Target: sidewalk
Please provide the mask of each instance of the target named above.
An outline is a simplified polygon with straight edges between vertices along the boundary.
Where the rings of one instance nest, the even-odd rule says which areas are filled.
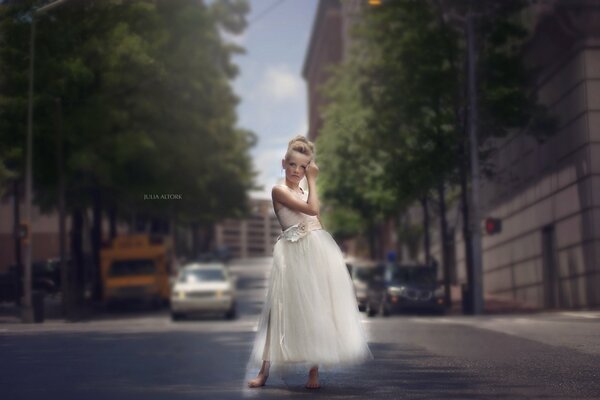
[[[47,296],[44,299],[44,322],[56,321],[65,322],[65,318],[62,311],[62,299],[60,294]],[[0,324],[22,323],[21,308],[13,303],[0,302]],[[71,322],[88,321],[99,318],[104,313],[100,310],[99,306],[93,307],[88,306],[78,311]]]
[[[44,299],[44,320],[64,320],[62,313],[62,308],[60,296],[46,296]],[[21,323],[21,308],[13,303],[2,302],[0,305],[0,324],[13,323]]]
[[[484,293],[484,314],[500,314],[523,313],[535,313],[548,311],[519,301],[491,294]],[[460,285],[451,285],[451,292],[452,305],[449,315],[463,315],[462,298],[462,291]]]

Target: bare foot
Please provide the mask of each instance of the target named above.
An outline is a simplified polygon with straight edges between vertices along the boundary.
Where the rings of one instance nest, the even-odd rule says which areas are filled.
[[[320,385],[318,379],[318,367],[314,367],[310,369],[309,374],[309,378],[306,384],[305,385],[306,388],[311,389],[316,389],[320,388]]]
[[[248,381],[248,385],[250,388],[264,386],[267,379],[269,375],[269,368],[270,364],[268,361],[264,361],[260,371],[259,372],[256,378],[252,379],[253,380]]]
[[[264,386],[267,379],[269,375],[267,374],[259,373],[256,378],[252,379],[253,380],[248,381],[248,386],[252,388],[257,387]]]

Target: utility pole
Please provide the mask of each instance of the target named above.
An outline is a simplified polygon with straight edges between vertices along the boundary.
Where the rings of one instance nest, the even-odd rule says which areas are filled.
[[[34,321],[32,302],[32,257],[33,235],[32,212],[32,185],[33,163],[33,100],[34,82],[35,48],[36,20],[37,16],[68,1],[69,0],[58,0],[42,7],[32,10],[31,17],[30,46],[29,74],[28,97],[27,132],[26,178],[25,209],[25,222],[28,226],[28,236],[24,242],[25,249],[24,260],[23,289],[24,297],[21,310],[22,321],[26,323],[30,323]]]
[[[33,137],[32,132],[33,104],[34,70],[36,10],[32,11],[30,39],[30,51],[28,97],[27,136],[26,175],[25,212],[25,222],[29,227],[28,232],[28,236],[24,242],[25,252],[24,256],[23,290],[24,298],[22,304],[22,321],[26,323],[32,323],[34,319],[32,303],[32,247],[33,243],[32,220],[32,214],[31,210],[32,202],[32,172],[33,164],[32,155]]]
[[[472,183],[471,188],[471,198],[470,229],[472,244],[472,253],[473,266],[470,277],[471,287],[469,291],[472,307],[472,313],[476,315],[482,314],[484,309],[483,292],[483,276],[480,212],[480,180],[479,151],[477,125],[478,112],[476,80],[476,66],[477,56],[475,43],[474,22],[474,16],[469,6],[465,27],[467,42],[468,88],[468,126],[470,146],[470,158]]]

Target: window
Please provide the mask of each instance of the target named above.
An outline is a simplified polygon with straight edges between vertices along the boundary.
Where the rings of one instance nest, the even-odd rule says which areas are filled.
[[[139,260],[134,260],[116,261],[112,263],[109,271],[109,275],[113,277],[125,276],[138,275],[143,275],[154,274],[156,271],[156,265],[152,259],[137,259]]]

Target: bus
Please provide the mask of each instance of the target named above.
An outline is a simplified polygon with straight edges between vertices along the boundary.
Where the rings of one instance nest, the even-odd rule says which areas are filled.
[[[170,298],[170,277],[177,271],[173,271],[174,252],[171,237],[143,234],[119,235],[105,244],[100,253],[101,274],[103,293],[103,301],[108,307],[117,303],[126,303],[139,302],[150,303],[155,309],[167,304]]]

